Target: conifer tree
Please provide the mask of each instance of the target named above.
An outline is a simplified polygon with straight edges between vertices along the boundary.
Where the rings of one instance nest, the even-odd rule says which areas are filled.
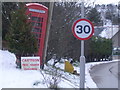
[[[37,41],[35,37],[31,31],[32,28],[30,23],[28,21],[28,16],[25,14],[26,10],[25,5],[23,3],[19,3],[19,7],[18,10],[15,11],[11,13],[11,24],[9,32],[6,37],[8,44],[9,50],[14,53],[18,55],[19,57],[24,56],[32,55],[37,52],[38,48],[37,47]]]
[[[97,26],[98,24],[99,26],[101,22],[102,22],[100,14],[96,9],[97,8],[93,8],[88,12],[87,16],[87,20],[88,18],[93,24]]]
[[[88,60],[92,60],[95,61],[92,59],[96,59],[95,58],[99,61],[101,59],[105,59],[103,58],[108,59],[109,55],[110,57],[112,53],[112,40],[111,39],[107,39],[102,37],[96,36],[98,37],[94,36],[91,38],[90,47],[90,52],[89,50],[90,54],[89,52],[90,55],[88,56],[91,56],[91,59]]]

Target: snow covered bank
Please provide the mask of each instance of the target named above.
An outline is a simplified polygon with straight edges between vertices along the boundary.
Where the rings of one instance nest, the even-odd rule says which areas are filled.
[[[1,58],[0,63],[0,68],[4,69],[8,69],[13,68],[17,65],[15,63],[16,59],[15,55],[12,53],[11,53],[8,51],[7,50],[5,51],[0,50],[0,60]]]
[[[0,50],[0,75],[1,73],[0,80],[0,88],[32,88],[34,87],[33,84],[35,82],[42,79],[43,81],[43,76],[39,73],[41,72],[35,71],[25,71],[18,69],[16,69],[16,65],[15,62],[16,58],[14,54],[9,52],[10,51],[4,51]],[[46,86],[45,84],[41,84],[40,88],[41,87],[46,87]]]
[[[0,50],[0,75],[1,73],[0,80],[0,88],[48,88],[50,83],[53,80],[51,75],[48,74],[50,73],[47,74],[43,71],[27,70],[26,71],[19,69],[16,68],[16,66],[15,62],[16,58],[14,54],[9,52],[10,51],[4,51]],[[64,88],[75,88],[76,86],[68,80],[64,79],[66,78],[61,78],[61,80],[59,84],[59,87]],[[67,76],[68,72],[67,74],[64,76]]]
[[[85,70],[85,76],[86,74],[85,79],[85,88],[97,88],[96,84],[94,82],[91,77],[89,72],[91,67],[94,67],[92,66],[99,64],[95,62],[96,63],[88,63],[84,66],[86,67]],[[64,73],[64,76],[76,85],[75,89],[76,88],[79,88],[80,78],[80,76],[78,76],[66,73],[66,75],[64,71]],[[63,58],[61,62],[63,63],[56,63],[55,65],[56,67],[61,69],[64,70],[64,63],[65,59],[64,61]],[[79,73],[80,73],[80,71],[79,64],[80,66],[79,62],[78,61],[76,66],[75,64],[75,67],[73,63],[74,69],[75,70]],[[53,65],[54,61],[54,59],[51,59],[51,60],[47,62],[51,65]],[[69,87],[68,86],[68,88],[69,88]]]
[[[21,70],[16,68],[16,66],[15,62],[16,58],[14,54],[9,52],[10,51],[4,51],[0,50],[0,75],[1,73],[0,79],[1,77],[0,84],[0,88],[47,88],[49,83],[51,83],[48,81],[52,80],[51,77],[51,75],[47,74],[43,71],[42,70],[42,74],[40,71],[36,71],[28,70],[27,71]],[[63,71],[59,71],[60,74],[61,72],[62,78],[61,76],[61,80],[58,85],[58,86],[62,88],[79,88],[79,83],[80,81],[79,76],[68,73]],[[90,81],[88,80],[90,80],[89,73],[90,72],[86,72],[86,77],[87,75],[86,82],[86,87],[88,87],[88,84],[90,85],[89,86],[94,87],[94,84]],[[56,65],[62,69],[64,69],[64,63],[57,63]],[[75,67],[76,70],[79,70],[79,67]],[[46,66],[46,68],[51,68],[47,66]],[[45,77],[42,76],[44,75]],[[87,82],[91,82],[89,83]],[[51,61],[52,63],[52,60]],[[37,83],[39,84],[36,84]],[[34,85],[35,84],[37,85]]]
[[[10,51],[4,51],[0,50],[0,88],[48,88],[48,85],[53,81],[53,77],[52,76],[49,72],[49,71],[50,69],[54,70],[53,68],[49,66],[45,66],[45,71],[42,70],[38,71],[32,70],[28,70],[24,71],[26,70],[17,69],[16,66],[15,62],[16,58],[14,54],[9,52]],[[62,63],[57,63],[56,66],[60,68],[59,73],[61,74],[61,78],[58,79],[61,79],[57,82],[59,82],[58,85],[61,88],[79,88],[80,78],[80,76],[78,75],[74,75],[70,73],[64,72],[64,61],[63,63],[61,62]],[[89,71],[91,70],[89,69],[95,65],[102,63],[108,63],[108,61],[105,62],[100,62],[88,63],[86,64],[85,79],[85,87],[88,88],[97,88],[96,84],[95,84],[91,78]],[[75,70],[77,70],[77,72],[80,72],[79,67],[79,63],[78,66],[74,66]],[[52,59],[49,63],[51,62],[52,64],[53,60]],[[55,71],[50,71],[50,72],[54,72]],[[109,61],[112,62],[114,61]]]

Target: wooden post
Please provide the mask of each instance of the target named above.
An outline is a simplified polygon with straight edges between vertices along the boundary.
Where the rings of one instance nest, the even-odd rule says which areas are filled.
[[[47,25],[47,29],[46,33],[45,44],[44,49],[43,60],[42,58],[43,62],[42,69],[44,68],[45,60],[46,62],[47,49],[49,36],[51,23],[52,18],[52,14],[53,10],[54,2],[50,2],[49,5],[48,19]]]

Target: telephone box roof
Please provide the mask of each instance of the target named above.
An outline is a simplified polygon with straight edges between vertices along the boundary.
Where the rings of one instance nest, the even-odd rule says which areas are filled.
[[[27,6],[34,5],[38,5],[43,7],[47,9],[49,8],[41,4],[37,3],[29,3],[25,5]]]

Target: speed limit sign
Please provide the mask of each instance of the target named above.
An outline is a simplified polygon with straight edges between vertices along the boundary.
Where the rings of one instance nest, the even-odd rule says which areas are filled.
[[[91,38],[94,32],[94,26],[93,25],[89,20],[85,19],[80,19],[78,20],[73,24],[72,29],[73,35],[80,40],[86,40],[90,38],[90,36]]]

